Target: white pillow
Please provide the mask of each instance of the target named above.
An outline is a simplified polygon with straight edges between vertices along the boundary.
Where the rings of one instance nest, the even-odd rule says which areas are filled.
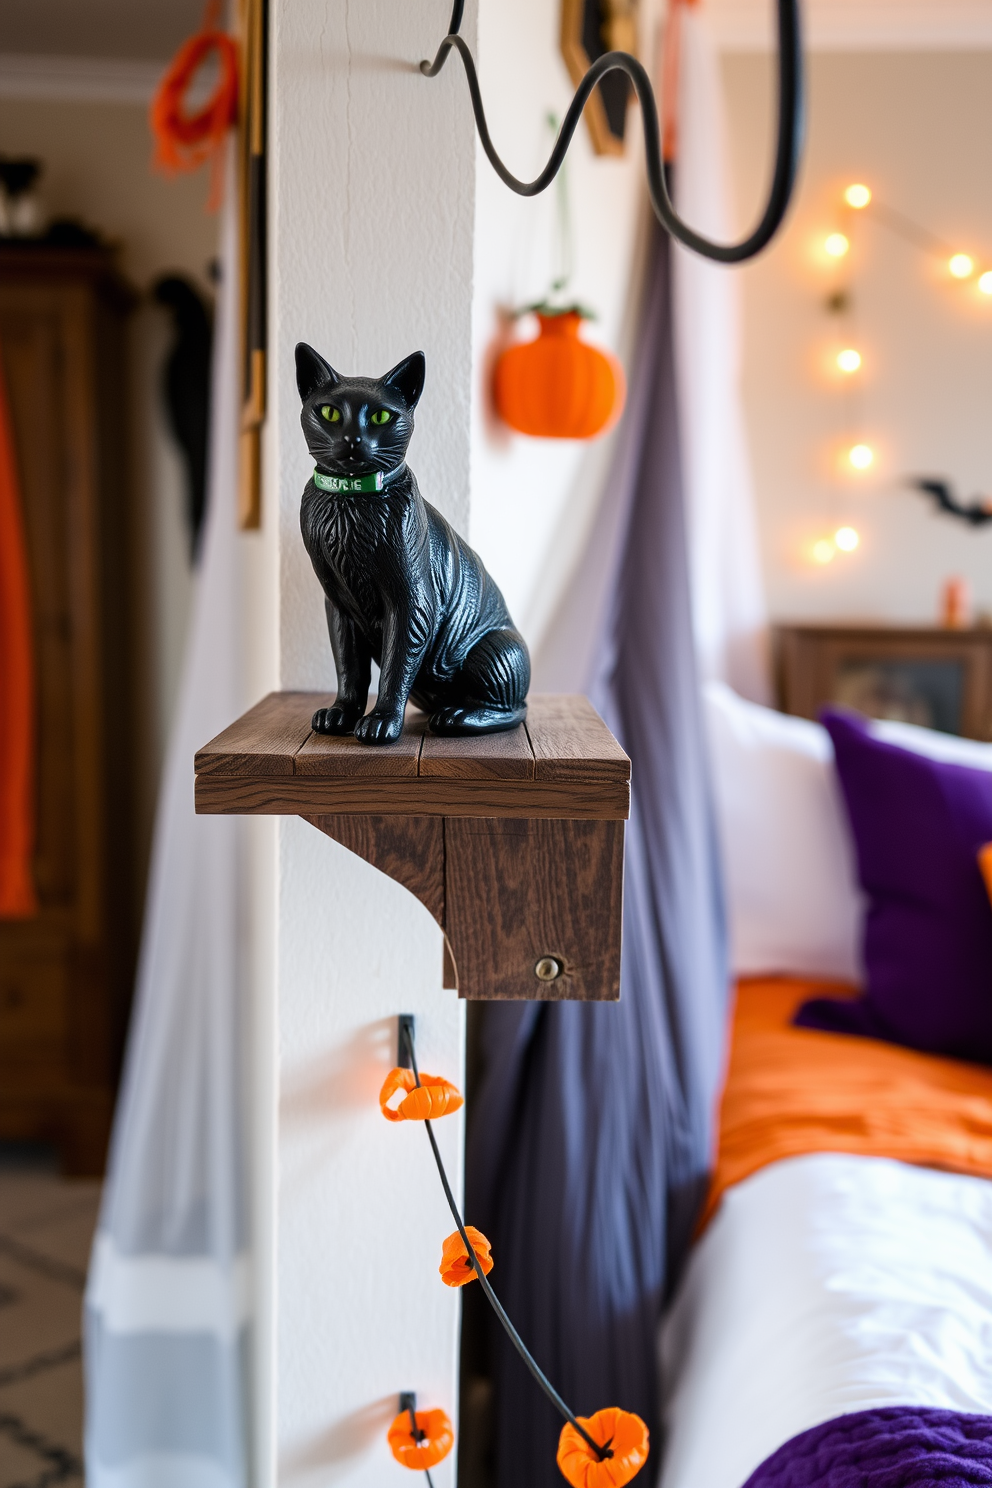
[[[710,682],[703,691],[715,787],[718,826],[728,901],[732,965],[735,974],[785,973],[860,981],[863,897],[858,886],[854,846],[835,769],[831,739],[821,724],[779,713],[743,699],[721,682]],[[900,722],[870,721],[871,733],[890,743],[936,759],[992,771],[992,745]]]
[[[728,904],[732,966],[735,974],[788,973],[853,981],[860,980],[862,899],[857,880],[854,849],[833,761],[833,748],[827,731],[817,723],[779,713],[742,699],[723,683],[713,682],[704,687],[704,704],[714,777],[718,826]]]
[[[870,720],[869,729],[876,737],[895,745],[941,761],[992,771],[992,744],[960,737],[903,722]]]

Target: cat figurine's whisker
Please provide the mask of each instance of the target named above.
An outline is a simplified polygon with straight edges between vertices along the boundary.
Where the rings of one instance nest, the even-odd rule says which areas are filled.
[[[296,346],[297,383],[303,403],[301,422],[316,469],[302,494],[301,517],[303,540],[322,588],[338,687],[335,704],[314,714],[312,728],[321,733],[351,733],[367,744],[386,744],[399,738],[409,698],[428,714],[431,731],[440,734],[485,733],[513,728],[524,721],[531,666],[526,644],[514,626],[501,593],[475,552],[423,497],[405,459],[425,378],[424,353],[415,352],[380,379],[340,376],[307,344]],[[375,708],[366,716],[372,660],[381,668]]]

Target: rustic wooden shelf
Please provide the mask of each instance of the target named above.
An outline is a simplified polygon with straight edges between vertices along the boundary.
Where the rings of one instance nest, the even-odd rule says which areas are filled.
[[[201,814],[297,814],[413,891],[436,918],[446,935],[445,983],[471,999],[516,998],[597,1000],[618,998],[622,894],[623,824],[629,812],[630,761],[586,698],[538,694],[529,699],[527,724],[505,734],[441,739],[426,732],[426,718],[411,708],[402,738],[389,747],[369,747],[349,737],[318,736],[310,730],[310,717],[333,698],[317,693],[288,692],[269,695],[196,754],[196,809]],[[535,968],[549,957],[562,968],[555,978],[543,981]]]

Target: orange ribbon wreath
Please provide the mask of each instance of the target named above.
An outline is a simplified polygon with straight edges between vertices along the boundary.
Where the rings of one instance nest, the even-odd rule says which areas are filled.
[[[403,1466],[413,1470],[428,1470],[447,1456],[454,1442],[452,1422],[443,1410],[415,1411],[417,1433],[415,1437],[410,1411],[404,1411],[395,1417],[388,1431],[387,1440],[393,1456]]]
[[[442,1280],[448,1287],[460,1287],[476,1279],[477,1274],[469,1258],[468,1252],[460,1234],[456,1231],[447,1237],[443,1244],[441,1264],[439,1270]],[[465,1225],[465,1231],[484,1274],[488,1274],[493,1268],[490,1243],[483,1233],[471,1225]]]
[[[212,159],[212,181],[208,209],[216,210],[220,203],[222,180],[222,146],[228,129],[237,123],[238,97],[238,61],[236,47],[231,37],[216,27],[220,8],[219,0],[209,0],[201,29],[181,46],[157,89],[150,109],[150,121],[156,144],[155,164],[167,174],[194,171],[208,159]],[[199,68],[212,53],[216,55],[219,74],[215,90],[200,109],[189,114],[185,108],[186,95]]]
[[[380,1091],[379,1100],[381,1112],[386,1119],[394,1122],[406,1120],[433,1120],[458,1110],[465,1102],[455,1086],[442,1077],[422,1074],[418,1086],[413,1070],[398,1067],[391,1070]],[[396,1107],[390,1107],[387,1103],[399,1089],[409,1092]]]
[[[640,1416],[611,1406],[587,1418],[577,1417],[579,1422],[597,1443],[610,1449],[610,1455],[601,1461],[589,1445],[569,1422],[565,1424],[560,1435],[556,1461],[563,1475],[574,1488],[621,1488],[636,1475],[647,1459],[649,1447],[648,1429]]]

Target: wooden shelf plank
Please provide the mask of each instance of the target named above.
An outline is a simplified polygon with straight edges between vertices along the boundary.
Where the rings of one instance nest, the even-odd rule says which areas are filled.
[[[196,811],[202,814],[239,814],[306,815],[343,814],[490,817],[519,817],[623,820],[629,816],[629,783],[622,781],[465,780],[446,777],[327,777],[287,776],[227,777],[210,773],[196,777]]]
[[[312,778],[393,779],[417,777],[422,740],[427,723],[425,715],[416,710],[409,710],[403,733],[396,743],[386,746],[372,746],[361,743],[352,736],[331,736],[312,733],[296,754],[293,762],[295,775]]]
[[[595,779],[620,782],[630,780],[630,760],[587,699],[577,695],[536,694],[529,699],[526,726],[535,759],[535,778],[541,780],[574,781]]]
[[[629,760],[585,698],[536,695],[530,699],[528,725],[506,733],[443,739],[426,733],[426,716],[411,708],[402,737],[394,744],[382,747],[363,745],[350,736],[318,736],[309,729],[313,712],[331,701],[326,695],[297,692],[270,695],[197,753],[196,803],[198,812],[265,814],[342,814],[624,819],[629,811]]]
[[[311,735],[310,721],[317,708],[327,706],[334,700],[331,695],[302,692],[282,692],[269,694],[240,718],[198,751],[195,758],[195,769],[198,775],[210,773],[226,776],[276,776],[294,774],[294,756]]]
[[[441,737],[425,734],[420,756],[419,773],[422,777],[437,777],[466,779],[533,779],[535,761],[526,730],[521,726],[511,731],[472,737]]]

